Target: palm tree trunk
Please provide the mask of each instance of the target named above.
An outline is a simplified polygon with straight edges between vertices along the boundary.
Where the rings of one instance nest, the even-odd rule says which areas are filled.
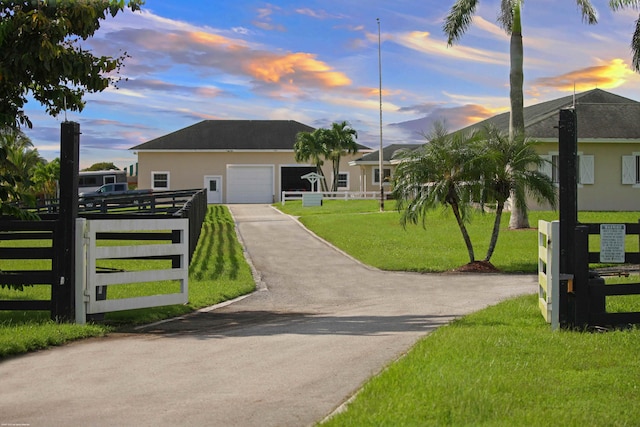
[[[520,1],[516,1],[513,10],[513,24],[510,42],[510,96],[511,110],[510,117],[509,136],[511,141],[518,136],[523,136],[525,131],[523,99],[523,83],[524,79],[523,68],[523,44],[520,9]],[[526,198],[525,192],[511,192],[512,207],[509,227],[513,229],[529,228],[528,215],[526,207],[524,209],[519,206],[526,206],[526,201],[523,203],[515,198],[522,196]]]
[[[475,257],[472,243],[469,235],[463,220],[460,213],[458,203],[451,203],[451,205],[453,212],[461,232],[467,248],[470,261],[471,264],[475,261]]]
[[[504,202],[498,202],[496,210],[496,214],[490,242],[484,261],[489,262],[495,249],[497,242],[499,234],[500,228],[501,218],[504,206]]]

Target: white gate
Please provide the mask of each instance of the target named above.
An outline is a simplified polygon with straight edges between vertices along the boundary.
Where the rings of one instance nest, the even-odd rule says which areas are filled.
[[[538,224],[538,277],[539,289],[538,293],[539,301],[539,307],[544,318],[549,323],[554,330],[559,327],[559,283],[560,281],[559,258],[560,247],[559,249],[560,226],[559,221],[555,221],[549,222],[540,220]]]
[[[76,323],[86,323],[86,314],[104,313],[108,312],[186,303],[188,299],[188,219],[179,218],[173,219],[139,219],[89,220],[78,218],[76,224]],[[179,281],[181,292],[122,299],[97,300],[97,288],[136,283],[153,282],[159,281]],[[167,269],[136,271],[118,271],[100,274],[96,270],[96,261],[102,259],[122,259],[153,256],[167,257],[174,256],[179,258],[179,266]],[[170,230],[180,237],[172,243],[159,243],[155,241],[148,244],[117,246],[96,246],[96,234],[112,232],[156,232]]]

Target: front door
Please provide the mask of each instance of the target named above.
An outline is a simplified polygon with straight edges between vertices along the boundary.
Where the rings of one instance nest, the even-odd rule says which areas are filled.
[[[215,204],[222,203],[222,176],[204,176],[204,184],[207,191],[207,200],[208,204]]]

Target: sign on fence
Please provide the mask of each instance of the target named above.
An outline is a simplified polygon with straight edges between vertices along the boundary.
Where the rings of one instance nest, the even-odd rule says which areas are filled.
[[[600,224],[600,263],[625,263],[625,240],[626,228],[625,224]]]

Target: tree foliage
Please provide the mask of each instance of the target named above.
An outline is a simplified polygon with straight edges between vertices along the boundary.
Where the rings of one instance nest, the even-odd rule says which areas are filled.
[[[24,219],[33,219],[37,217],[21,208],[25,206],[32,206],[35,200],[31,185],[31,171],[38,164],[43,162],[36,149],[33,149],[31,141],[19,131],[5,127],[0,133],[0,215],[7,215]]]
[[[523,138],[525,133],[523,91],[523,84],[524,80],[523,65],[524,59],[521,20],[521,11],[524,0],[501,0],[497,21],[510,37],[510,115],[509,134],[511,139]],[[460,40],[471,24],[480,0],[456,0],[445,19],[443,30],[448,38],[448,44],[451,45]],[[518,200],[517,205],[512,211],[510,226],[514,228],[529,228],[526,201]],[[576,4],[580,10],[583,21],[589,24],[597,24],[597,13],[589,0],[576,0]],[[617,1],[611,0],[610,4],[619,3],[630,4],[628,3],[640,4],[640,0],[621,0]],[[521,194],[513,194],[512,197],[519,197]]]
[[[80,111],[84,108],[83,94],[102,91],[114,80],[109,74],[120,69],[127,54],[123,51],[117,59],[109,56],[96,56],[82,47],[81,42],[92,36],[100,26],[100,21],[106,19],[109,14],[112,18],[127,7],[133,11],[138,10],[145,0],[129,0],[126,7],[124,0],[99,0],[93,1],[71,0],[34,0],[30,1],[4,1],[0,3],[0,125],[16,127],[23,126],[31,127],[31,122],[23,109],[29,95],[42,104],[48,113],[54,116],[65,110]]]
[[[345,121],[339,122],[334,122],[330,128],[319,128],[311,132],[299,132],[296,137],[296,142],[294,146],[294,155],[297,162],[305,162],[310,161],[316,168],[317,173],[322,176],[321,183],[321,187],[322,191],[328,191],[326,180],[322,167],[325,161],[332,161],[332,171],[333,177],[331,191],[337,191],[339,178],[340,164],[341,158],[346,154],[357,153],[358,147],[355,141],[357,137],[357,132]]]
[[[119,170],[119,168],[115,166],[112,162],[99,162],[93,164],[87,168],[83,169],[83,171],[92,171],[111,170]]]
[[[535,150],[533,141],[522,138],[511,139],[494,128],[477,129],[469,133],[462,132],[448,133],[441,124],[436,124],[434,131],[428,136],[429,142],[420,149],[403,154],[393,177],[393,196],[397,200],[402,224],[424,222],[427,211],[439,207],[452,210],[467,248],[470,264],[476,261],[473,244],[466,228],[472,208],[495,206],[495,219],[490,242],[484,261],[489,262],[497,244],[502,214],[505,203],[513,191],[529,194],[539,201],[543,201],[555,206],[556,200],[555,188],[550,178],[538,171],[544,160]]]

